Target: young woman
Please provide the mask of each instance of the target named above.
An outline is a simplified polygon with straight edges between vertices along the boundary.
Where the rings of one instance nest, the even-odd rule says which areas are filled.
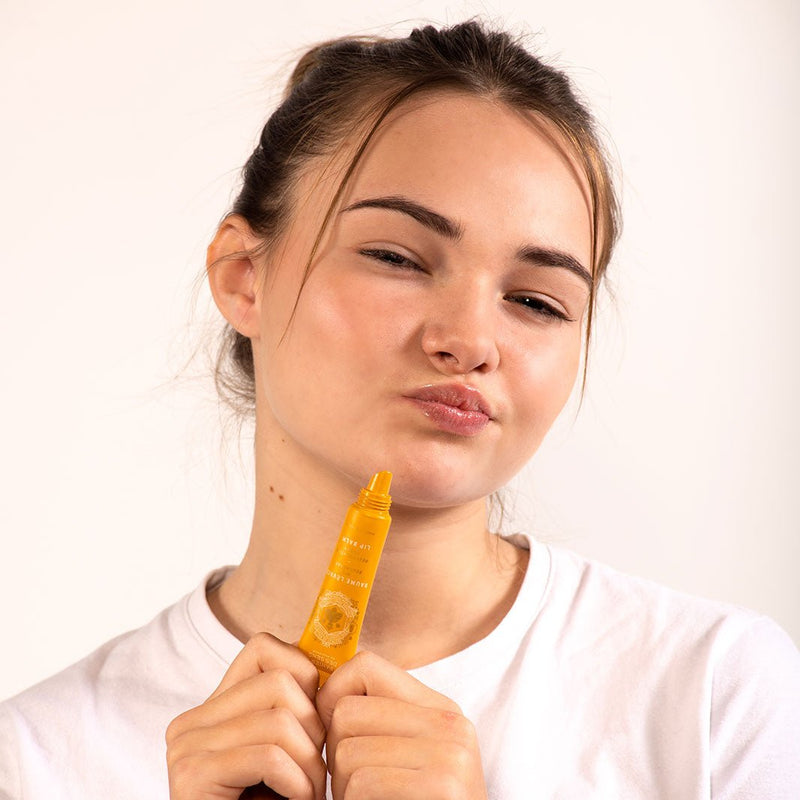
[[[768,619],[718,604],[692,599],[539,544],[528,535],[499,538],[486,528],[490,497],[530,459],[580,379],[582,353],[590,335],[594,300],[617,236],[617,214],[609,173],[588,113],[561,74],[544,65],[506,35],[469,23],[442,30],[425,27],[400,40],[351,39],[316,47],[302,59],[245,169],[242,191],[208,249],[208,275],[214,299],[228,325],[218,378],[222,389],[251,405],[255,418],[256,495],[250,544],[239,567],[214,571],[196,591],[141,629],[114,640],[80,663],[2,706],[0,785],[5,797],[232,798],[247,796],[333,798],[786,798],[800,796],[800,657],[787,636]],[[335,671],[319,691],[317,670],[297,647],[347,508],[373,472],[392,471],[393,522],[361,635],[361,653]]]

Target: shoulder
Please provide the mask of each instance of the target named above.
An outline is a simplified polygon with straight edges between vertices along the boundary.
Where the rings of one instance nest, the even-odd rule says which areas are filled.
[[[791,643],[786,634],[770,619],[754,611],[732,604],[689,594],[640,577],[629,575],[610,566],[567,550],[545,545],[534,546],[547,548],[551,562],[545,606],[555,614],[563,614],[579,631],[589,626],[596,636],[603,631],[613,636],[619,646],[627,643],[632,647],[650,647],[661,650],[690,645],[708,649],[710,656],[719,657],[742,636],[761,636],[768,646],[785,640]]]
[[[128,738],[133,749],[138,748],[137,729],[149,730],[152,708],[140,665],[149,658],[148,643],[153,638],[143,633],[149,626],[117,636],[74,664],[0,704],[0,797],[41,797],[46,784],[62,787],[64,798],[84,788],[81,782],[93,771],[102,785],[106,770],[121,742]],[[126,670],[121,667],[128,655],[133,661]]]
[[[549,548],[552,560],[550,579],[542,616],[552,613],[561,621],[564,642],[561,658],[582,664],[574,668],[588,680],[624,688],[624,702],[634,702],[650,725],[658,724],[657,735],[677,747],[687,740],[689,728],[697,731],[699,751],[703,751],[714,797],[747,798],[800,796],[800,785],[800,652],[788,634],[769,617],[739,606],[689,595],[644,579],[633,577],[567,551]]]
[[[627,685],[634,695],[638,687],[650,693],[646,702],[651,705],[660,696],[665,705],[677,708],[688,698],[707,714],[708,724],[729,716],[739,703],[754,707],[750,719],[755,722],[771,707],[793,708],[796,725],[800,727],[800,652],[788,634],[769,617],[736,605],[695,596],[631,575],[567,550],[531,541],[532,556],[548,563],[546,585],[533,625],[561,670],[567,666],[578,675],[590,676],[595,685],[604,681],[610,686]]]
[[[186,645],[191,628],[186,618],[187,596],[162,611],[142,627],[128,631],[106,642],[80,660],[4,702],[0,708],[33,719],[41,713],[52,713],[56,709],[70,709],[70,713],[77,713],[79,720],[81,711],[91,708],[95,710],[112,701],[119,706],[139,695],[157,696],[163,694],[178,663],[183,660],[181,648]]]
[[[754,650],[767,653],[776,650],[784,657],[794,658],[797,651],[788,635],[772,620],[754,611],[733,604],[692,595],[641,577],[631,575],[567,549],[540,542],[527,535],[515,534],[510,541],[531,551],[525,585],[518,598],[518,604],[523,605],[527,624],[535,629],[539,640],[563,651],[603,653],[620,658],[633,657],[671,662],[683,654],[695,661],[701,652],[709,662],[723,661],[727,652],[739,642],[750,641]]]
[[[202,701],[211,692],[228,665],[225,657],[208,642],[219,632],[204,630],[214,624],[191,613],[192,598],[205,597],[205,581],[196,591],[164,610],[142,627],[112,639],[75,664],[0,704],[0,798],[8,787],[21,783],[21,795],[36,796],[41,781],[53,780],[70,787],[83,786],[82,781],[94,773],[96,781],[105,781],[111,796],[128,797],[116,784],[123,785],[125,772],[140,770],[135,796],[148,796],[141,783],[150,772],[161,777],[164,731],[171,718]]]

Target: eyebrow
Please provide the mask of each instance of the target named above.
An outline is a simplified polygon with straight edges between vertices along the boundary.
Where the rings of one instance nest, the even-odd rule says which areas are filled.
[[[463,235],[463,226],[408,198],[401,196],[386,196],[365,199],[352,204],[343,209],[341,213],[364,208],[377,208],[398,211],[407,215],[440,235],[455,241],[459,240]],[[592,273],[575,258],[566,252],[557,249],[528,244],[517,251],[517,258],[532,265],[565,269],[577,275],[591,288],[593,284]]]
[[[371,198],[359,201],[343,209],[342,213],[353,210],[364,208],[379,208],[397,211],[404,213],[435,232],[447,238],[455,241],[461,238],[463,234],[463,229],[460,225],[414,201],[401,196],[387,196],[385,197]]]
[[[517,251],[517,257],[521,260],[528,262],[535,266],[563,268],[579,276],[587,285],[591,289],[593,282],[592,274],[577,259],[565,252],[555,249],[536,246],[526,246]]]

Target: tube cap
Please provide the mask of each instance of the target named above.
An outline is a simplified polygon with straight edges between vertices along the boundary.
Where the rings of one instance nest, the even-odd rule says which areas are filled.
[[[373,475],[367,487],[367,490],[377,494],[388,495],[392,479],[392,473],[387,471],[380,471]]]
[[[391,504],[391,498],[389,491],[393,473],[386,471],[374,473],[367,487],[361,489],[359,496],[356,503],[360,507],[384,512],[388,511]]]

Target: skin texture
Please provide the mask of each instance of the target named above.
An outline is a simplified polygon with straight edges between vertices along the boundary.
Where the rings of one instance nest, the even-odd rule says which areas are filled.
[[[519,588],[528,554],[486,532],[486,497],[509,480],[531,457],[570,395],[578,369],[589,286],[574,270],[533,263],[532,248],[555,250],[587,267],[590,259],[590,227],[585,188],[542,124],[492,101],[450,93],[417,98],[393,112],[374,137],[343,196],[308,275],[305,268],[316,233],[339,179],[341,163],[311,164],[297,186],[293,218],[283,236],[258,258],[241,255],[261,244],[241,218],[228,217],[209,249],[209,279],[214,299],[227,320],[252,341],[256,374],[256,502],[250,543],[242,563],[208,600],[220,620],[247,645],[209,701],[175,719],[167,734],[171,798],[233,798],[259,780],[287,798],[323,798],[326,764],[319,755],[324,742],[334,798],[485,798],[478,739],[454,701],[430,690],[404,671],[461,650],[487,635],[507,613]],[[295,646],[325,570],[345,510],[374,470],[392,470],[393,522],[362,631],[360,654],[337,670],[317,695],[315,670]],[[487,419],[469,434],[444,427],[413,398],[422,386],[455,384],[479,392]],[[435,229],[407,210],[359,204],[398,196],[434,212],[460,230],[458,238]]]

